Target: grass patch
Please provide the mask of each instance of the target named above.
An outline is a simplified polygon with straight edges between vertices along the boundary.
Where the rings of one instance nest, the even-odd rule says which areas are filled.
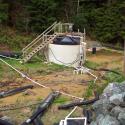
[[[93,95],[93,91],[95,88],[95,83],[92,81],[88,83],[88,89],[87,87],[86,91],[84,95],[84,98],[88,98],[92,96]]]
[[[104,77],[104,79],[108,82],[106,83],[116,82],[120,82],[118,83],[125,81],[125,76],[124,76],[121,74],[116,74],[112,72],[107,72]]]
[[[93,94],[94,91],[98,93],[100,95],[101,95],[103,91],[108,84],[107,82],[102,83],[104,84],[99,85],[92,82],[90,82],[87,89],[85,94],[84,95],[84,96],[86,99],[93,96],[94,92]]]
[[[124,76],[120,74],[116,74],[112,72],[107,72],[104,77],[103,79],[105,79],[100,81],[103,83],[99,84],[96,84],[92,82],[91,81],[88,85],[88,89],[87,87],[86,92],[84,95],[85,98],[89,98],[89,97],[93,96],[93,92],[95,91],[99,94],[103,94],[102,93],[105,88],[109,83],[116,82],[120,83],[124,81],[125,81],[125,76]]]
[[[66,70],[70,70],[71,68],[63,66],[64,65],[60,65],[52,63],[47,63],[47,64],[42,61],[36,60],[35,61],[23,64],[22,65],[19,61],[15,60],[5,59],[4,60],[15,68],[22,72],[31,76],[46,75],[56,72],[58,72]],[[8,78],[12,79],[10,78],[14,78],[14,79],[18,77],[19,75],[18,73],[8,66],[2,62],[0,62],[0,79]]]
[[[61,97],[57,98],[54,102],[56,104],[63,104],[68,101],[68,99],[63,97]]]
[[[101,86],[97,85],[96,86],[96,90],[100,96],[102,94],[104,89],[105,89],[108,84],[109,83],[104,82],[106,83],[101,84]]]
[[[84,65],[89,68],[94,69],[100,66],[101,65],[94,62],[90,61],[87,60]]]

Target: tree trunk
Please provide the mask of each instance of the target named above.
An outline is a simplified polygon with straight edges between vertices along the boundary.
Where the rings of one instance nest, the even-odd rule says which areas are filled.
[[[124,71],[124,76],[125,74],[125,39],[124,42],[124,69],[123,67]]]

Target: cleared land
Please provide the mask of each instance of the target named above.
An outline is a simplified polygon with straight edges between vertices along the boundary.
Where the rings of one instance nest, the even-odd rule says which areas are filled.
[[[32,63],[21,65],[19,62],[11,60],[5,60],[16,68],[28,75],[31,78],[39,82],[40,83],[50,87],[56,90],[60,90],[67,93],[72,94],[76,96],[90,98],[93,96],[93,90],[97,90],[97,91],[101,92],[108,82],[119,81],[125,80],[123,76],[119,76],[113,73],[101,71],[93,71],[91,72],[99,77],[99,78],[96,84],[97,85],[93,85],[93,77],[87,74],[79,75],[73,75],[73,69],[53,64],[45,64],[40,58],[38,59],[34,59]],[[121,73],[122,73],[123,65],[123,55],[122,53],[114,52],[107,50],[100,50],[102,51],[98,51],[96,55],[93,55],[89,52],[87,55],[87,61],[85,65],[89,67],[96,68],[105,68],[112,69]],[[39,102],[47,96],[51,90],[50,89],[46,89],[38,86],[35,86],[35,88],[26,92],[21,93],[16,95],[1,99],[0,100],[0,107],[3,105],[16,104],[17,106],[21,106],[34,103]],[[21,77],[21,76],[11,69],[4,64],[0,62],[0,85],[1,83],[0,91],[3,91],[22,86],[27,85],[32,83]],[[58,105],[65,103],[66,103],[72,100],[72,98],[61,95],[54,103],[42,119],[46,125],[51,125],[55,122],[57,122],[62,119],[68,114],[70,110],[66,111],[59,110],[57,109]],[[37,105],[35,105],[28,107],[4,112],[0,112],[0,115],[6,115],[10,117],[15,121],[16,121],[16,125],[18,125],[23,121],[30,116],[34,109]],[[82,115],[82,108],[80,108],[76,111],[75,115]],[[86,81],[91,81],[89,82],[84,82]]]

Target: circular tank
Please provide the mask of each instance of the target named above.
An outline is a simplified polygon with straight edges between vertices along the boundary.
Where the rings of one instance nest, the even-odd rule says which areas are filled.
[[[66,36],[64,37],[59,37],[55,39],[54,38],[53,44],[49,44],[48,49],[48,58],[50,62],[54,62],[54,63],[68,66],[75,67],[79,66],[80,52],[80,37],[75,37],[77,38],[73,37]]]

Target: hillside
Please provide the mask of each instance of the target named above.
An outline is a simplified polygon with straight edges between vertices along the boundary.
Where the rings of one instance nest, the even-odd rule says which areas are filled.
[[[55,21],[69,22],[73,22],[75,24],[74,26],[74,30],[80,29],[80,31],[83,31],[85,27],[88,35],[88,36],[95,40],[97,40],[101,42],[108,43],[116,44],[116,46],[121,46],[123,45],[123,41],[125,34],[125,14],[124,16],[125,8],[125,0],[92,0],[94,1],[88,0],[82,0],[78,1],[70,0],[64,0],[66,1],[61,0],[57,1],[58,0],[32,0],[28,1],[22,0],[15,0],[11,1],[5,0],[0,0],[0,28],[2,29],[0,32],[0,44],[4,44],[18,48],[22,47],[23,43],[28,43],[28,41],[30,41],[31,34],[38,34],[42,32]],[[26,34],[30,34],[30,35],[26,35]],[[19,43],[18,45],[15,43]]]

